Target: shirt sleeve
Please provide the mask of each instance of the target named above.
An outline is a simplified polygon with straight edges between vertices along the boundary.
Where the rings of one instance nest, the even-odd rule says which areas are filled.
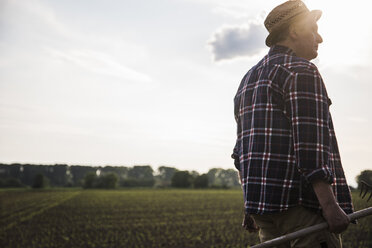
[[[241,129],[239,117],[239,102],[240,102],[239,98],[235,98],[237,99],[234,99],[234,116],[237,126],[237,136],[236,143],[234,147],[233,152],[231,155],[231,157],[234,161],[234,165],[237,170],[240,171],[240,144],[241,140],[239,138],[240,132],[241,134]]]
[[[236,143],[236,144],[233,150],[233,153],[231,154],[231,158],[234,159],[234,165],[237,170],[240,171],[240,167],[239,152],[239,144],[238,139]]]
[[[292,73],[286,85],[285,106],[286,113],[290,120],[292,129],[294,149],[296,159],[296,163],[299,171],[305,178],[309,182],[320,179],[332,183],[333,179],[332,171],[329,164],[330,139],[329,120],[329,109],[327,92],[322,79],[317,69],[312,70],[314,71],[307,70],[304,72]]]

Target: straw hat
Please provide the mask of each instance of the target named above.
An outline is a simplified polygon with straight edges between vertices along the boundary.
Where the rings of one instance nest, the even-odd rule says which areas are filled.
[[[310,11],[302,1],[298,0],[290,0],[276,7],[269,13],[264,22],[264,24],[269,33],[268,37],[266,39],[266,45],[270,47],[272,46],[275,39],[279,33],[283,32],[290,24],[294,17],[298,17],[303,15],[303,19],[309,16],[309,15],[313,17],[317,22],[321,16],[322,12],[319,10],[314,10]]]

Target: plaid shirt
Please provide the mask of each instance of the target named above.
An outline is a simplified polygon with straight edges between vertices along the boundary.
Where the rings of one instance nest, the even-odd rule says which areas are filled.
[[[336,198],[341,208],[347,213],[353,212],[350,191],[345,178],[341,162],[331,116],[329,110],[330,103],[325,86],[316,66],[307,60],[296,56],[291,49],[281,46],[273,46],[265,57],[244,76],[234,99],[234,109],[237,126],[237,140],[232,157],[235,159],[235,167],[240,171],[246,212],[257,214],[282,211],[294,206],[301,205],[311,209],[320,210],[320,206],[311,184],[313,180],[321,179],[331,183]]]

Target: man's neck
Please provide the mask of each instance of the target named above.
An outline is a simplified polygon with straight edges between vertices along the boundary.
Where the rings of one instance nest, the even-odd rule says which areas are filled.
[[[286,40],[284,41],[279,42],[275,45],[279,45],[282,46],[287,47],[293,50],[295,54],[296,53],[297,55],[296,50],[295,48],[297,47],[293,44],[294,43],[288,40]]]

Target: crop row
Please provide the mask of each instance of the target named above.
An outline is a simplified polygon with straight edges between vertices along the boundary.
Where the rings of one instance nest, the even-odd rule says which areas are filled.
[[[35,203],[45,204],[46,198],[52,206],[41,213],[19,222],[10,228],[0,231],[0,247],[165,247],[244,247],[258,243],[258,238],[256,234],[250,234],[241,228],[241,222],[243,214],[242,192],[238,190],[161,190],[82,190],[72,191],[8,192],[8,194],[16,194],[15,198],[4,198],[3,192],[0,193],[0,201],[7,201],[7,205],[11,206],[13,200],[15,206],[22,205],[22,197],[24,197],[24,207],[30,204],[35,210]],[[343,236],[344,247],[372,247],[372,216],[359,221],[359,225],[352,225]],[[354,202],[357,209],[366,207],[367,203],[355,194]],[[31,194],[35,194],[34,202],[29,200]],[[0,228],[6,223],[0,222]],[[54,196],[48,198],[50,194]],[[6,210],[11,214],[11,210]]]

